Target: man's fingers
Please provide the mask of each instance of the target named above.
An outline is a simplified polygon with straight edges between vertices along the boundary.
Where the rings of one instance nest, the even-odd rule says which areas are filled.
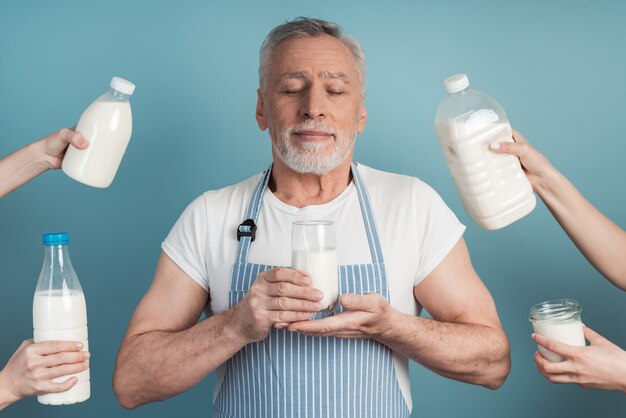
[[[316,312],[322,309],[322,306],[320,302],[316,302],[297,299],[286,297],[274,297],[269,300],[270,310],[285,311],[315,312]]]
[[[301,286],[309,286],[311,283],[311,278],[304,273],[291,269],[282,267],[284,268],[271,269],[264,272],[259,275],[263,277],[268,283],[287,282]]]
[[[34,353],[42,355],[47,355],[70,351],[79,351],[83,348],[83,344],[78,341],[46,341],[33,344],[32,349]]]
[[[268,296],[298,299],[313,301],[317,301],[321,300],[323,296],[322,292],[314,288],[295,285],[288,282],[284,281],[271,284],[268,289]]]
[[[380,295],[373,293],[364,295],[354,294],[347,294],[341,295],[340,300],[341,305],[347,309],[353,311],[371,311],[376,309],[379,305],[379,301]]]
[[[340,332],[358,332],[357,320],[355,316],[358,313],[345,312],[328,318],[327,318],[310,321],[300,322],[288,325],[289,330],[315,335],[328,335]]]
[[[276,324],[288,324],[294,322],[302,321],[306,321],[312,317],[312,312],[287,311],[274,311],[272,314],[272,322]]]

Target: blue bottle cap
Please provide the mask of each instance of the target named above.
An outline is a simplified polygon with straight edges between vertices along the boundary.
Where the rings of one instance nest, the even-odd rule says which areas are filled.
[[[70,236],[69,238],[69,233],[64,232],[60,233],[49,233],[43,235],[43,242],[44,246],[65,245],[69,244]]]

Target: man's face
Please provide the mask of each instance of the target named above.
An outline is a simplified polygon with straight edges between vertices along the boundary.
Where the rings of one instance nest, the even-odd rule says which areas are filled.
[[[296,172],[322,175],[332,170],[352,155],[355,136],[365,128],[366,116],[361,87],[353,56],[349,49],[337,39],[327,35],[318,37],[291,39],[278,45],[272,53],[265,80],[265,90],[258,90],[257,121],[262,130],[269,129],[274,150],[285,164]]]

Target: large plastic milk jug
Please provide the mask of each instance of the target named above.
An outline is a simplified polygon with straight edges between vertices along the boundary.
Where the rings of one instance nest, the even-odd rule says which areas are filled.
[[[440,104],[436,114],[435,127],[446,162],[464,206],[473,221],[483,228],[490,230],[503,228],[530,213],[536,205],[536,199],[531,186],[521,167],[519,159],[515,156],[495,153],[489,149],[489,143],[500,141],[513,141],[511,128],[503,108],[494,100],[481,92],[470,89],[468,77],[464,74],[457,74],[445,80],[444,85],[447,95]]]

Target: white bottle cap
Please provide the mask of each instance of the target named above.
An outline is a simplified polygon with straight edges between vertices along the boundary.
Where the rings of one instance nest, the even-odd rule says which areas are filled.
[[[447,93],[455,93],[463,90],[469,86],[469,80],[466,74],[457,74],[447,78],[444,82],[444,86]]]
[[[132,95],[135,89],[135,85],[132,83],[122,78],[118,77],[113,77],[110,84],[110,87],[121,92],[122,93],[128,95]]]

